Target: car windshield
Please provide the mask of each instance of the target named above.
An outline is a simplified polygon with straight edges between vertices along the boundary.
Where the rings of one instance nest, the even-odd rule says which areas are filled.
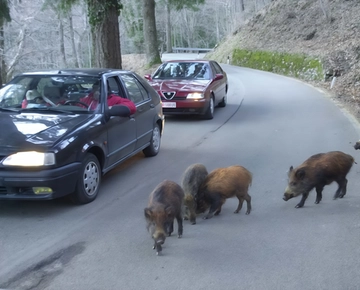
[[[208,64],[201,62],[168,62],[163,64],[162,64],[154,74],[152,78],[155,79],[201,79],[210,80],[210,70]]]
[[[68,76],[54,75],[22,75],[16,77],[6,85],[0,89],[0,110],[19,110],[23,111],[32,110],[41,110],[51,112],[55,110],[63,111],[90,112],[96,110],[96,107],[82,100],[97,91],[100,96],[100,78],[96,77],[74,75]]]

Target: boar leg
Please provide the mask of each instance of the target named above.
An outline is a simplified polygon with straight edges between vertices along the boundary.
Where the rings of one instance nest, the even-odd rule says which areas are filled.
[[[162,248],[161,244],[156,244],[156,255],[161,255],[162,249]]]
[[[171,235],[173,231],[174,221],[170,222],[167,226],[167,232],[168,236],[172,236]]]
[[[315,204],[319,204],[322,199],[322,192],[324,187],[323,186],[319,187],[321,186],[317,187],[316,188],[316,195],[317,193],[316,198]]]
[[[342,187],[340,195],[339,193],[339,198],[343,198],[346,194],[347,190],[347,183],[348,181],[345,177]]]
[[[251,211],[252,207],[251,206],[251,196],[247,194],[246,193],[245,199],[247,203],[247,208],[246,215],[249,215]]]
[[[306,192],[308,193],[304,193],[302,196],[302,197],[301,201],[294,207],[296,208],[300,208],[304,206],[305,201],[307,198],[309,194],[309,192]]]
[[[178,231],[178,238],[181,238],[183,233],[183,223],[181,215],[179,215],[175,218],[177,219]]]
[[[239,201],[237,209],[233,212],[235,213],[239,213],[240,209],[241,210],[243,203],[244,199],[238,196],[238,199]]]

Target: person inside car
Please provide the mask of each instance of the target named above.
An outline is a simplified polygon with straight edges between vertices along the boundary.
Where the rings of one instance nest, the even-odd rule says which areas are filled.
[[[136,107],[134,103],[130,100],[126,98],[123,98],[117,95],[112,93],[108,83],[108,94],[107,99],[108,107],[110,108],[114,105],[123,105],[129,108],[130,110],[130,114],[134,114],[136,111]],[[80,101],[88,105],[90,110],[95,110],[98,104],[99,104],[100,92],[100,87],[98,82],[95,82],[92,87],[92,91],[85,97],[80,99]]]

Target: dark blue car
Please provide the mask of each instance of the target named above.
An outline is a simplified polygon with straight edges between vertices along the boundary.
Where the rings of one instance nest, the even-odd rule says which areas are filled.
[[[141,151],[147,156],[154,156],[158,154],[164,126],[164,118],[159,94],[144,79],[133,72],[109,69],[69,69],[64,70],[33,72],[20,74],[0,89],[0,199],[53,199],[69,194],[75,203],[84,204],[93,201],[99,193],[101,176],[128,158]],[[132,100],[136,106],[136,113],[131,114],[127,106],[120,105],[108,106],[107,97],[110,93]],[[99,104],[93,109],[82,101],[88,94],[95,82],[100,86]]]

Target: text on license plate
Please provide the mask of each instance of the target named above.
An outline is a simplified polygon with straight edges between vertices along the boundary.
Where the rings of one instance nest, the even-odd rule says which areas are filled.
[[[163,102],[162,105],[163,108],[176,108],[176,102]]]

